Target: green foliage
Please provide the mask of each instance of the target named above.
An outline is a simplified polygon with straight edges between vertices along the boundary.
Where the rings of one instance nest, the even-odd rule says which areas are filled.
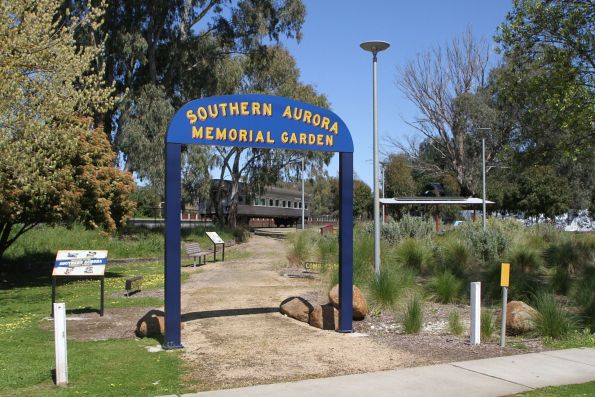
[[[92,121],[94,115],[108,110],[113,104],[112,87],[101,80],[103,71],[95,61],[101,54],[101,40],[76,44],[77,28],[92,33],[99,30],[104,9],[101,5],[84,14],[70,13],[71,24],[63,23],[60,7],[63,2],[55,0],[28,1],[4,1],[0,7],[0,50],[3,59],[0,65],[0,89],[3,94],[0,100],[0,201],[0,255],[23,234],[39,223],[70,223],[78,219],[90,227],[104,227],[110,234],[127,219],[134,209],[134,204],[127,198],[134,188],[131,176],[113,167],[115,156],[100,124]]]
[[[4,259],[6,263],[20,264],[43,263],[53,263],[57,251],[61,249],[103,249],[108,250],[108,258],[162,257],[164,253],[164,234],[163,229],[152,229],[127,227],[112,236],[106,235],[96,230],[88,230],[79,224],[74,224],[69,228],[61,226],[39,226],[29,231],[26,238],[17,240],[6,252]],[[191,229],[182,229],[182,236],[183,240],[200,242],[202,246],[208,247],[212,244],[204,232],[214,230],[226,241],[234,238],[230,230],[199,227]]]
[[[356,229],[354,236],[353,259],[354,283],[359,284],[367,283],[373,276],[374,268],[374,240],[373,236],[360,230]]]
[[[539,290],[544,284],[544,276],[542,267],[543,261],[539,252],[523,245],[515,247],[506,254],[505,261],[511,264],[510,274],[511,284],[509,288],[509,293],[510,299],[519,300],[526,299]]]
[[[489,224],[484,232],[481,222],[465,222],[458,228],[456,232],[467,245],[473,249],[475,257],[483,261],[484,264],[491,263],[498,260],[502,254],[509,246],[512,241],[512,235],[520,230],[520,226],[516,225],[515,223],[490,220]]]
[[[368,285],[373,303],[381,308],[391,308],[407,293],[414,289],[415,285],[415,279],[414,275],[410,270],[401,268],[392,268],[385,266],[381,269],[379,277],[372,277]]]
[[[322,236],[318,241],[318,254],[319,260],[323,263],[339,264],[338,258],[339,252],[338,238],[335,236]]]
[[[462,334],[464,329],[463,330],[463,325],[461,321],[459,312],[457,310],[453,310],[455,311],[450,312],[448,319],[448,326],[449,332],[453,335],[458,336]]]
[[[317,240],[317,236],[315,232],[311,230],[305,230],[301,231],[298,231],[292,234],[290,238],[290,244],[289,261],[295,265],[300,265],[307,261],[312,259]]]
[[[586,208],[593,205],[593,194],[594,176],[592,170],[595,153],[592,121],[595,117],[595,107],[588,105],[595,102],[593,54],[594,26],[594,12],[592,1],[524,0],[515,2],[496,38],[502,46],[506,63],[493,74],[498,96],[498,105],[506,113],[519,132],[510,143],[512,166],[507,176],[516,184],[519,194],[512,192],[509,207],[517,201],[530,211],[538,211],[533,205],[550,214],[563,207]],[[551,189],[555,181],[556,190]]]
[[[431,259],[431,253],[428,247],[424,241],[412,238],[409,238],[404,240],[397,246],[395,254],[400,264],[407,268],[412,270],[418,273],[422,273],[426,271]]]
[[[595,344],[595,333],[592,333],[591,329],[587,327],[581,331],[575,330],[562,339],[556,339],[549,337],[544,338],[544,342],[545,346],[555,349],[568,349],[575,348],[588,347],[592,348]]]
[[[434,267],[437,272],[446,271],[450,272],[462,280],[466,280],[471,273],[474,262],[472,252],[466,243],[456,238],[440,239],[434,250]]]
[[[482,339],[487,340],[491,339],[495,331],[494,317],[492,311],[488,309],[481,310],[480,321],[480,334]]]
[[[384,196],[387,197],[412,196],[416,195],[417,186],[412,174],[412,165],[410,160],[407,155],[401,153],[399,154],[391,154],[386,161],[384,167],[384,187],[385,191]],[[401,216],[404,211],[401,206],[388,206],[387,208],[391,214],[399,213]]]
[[[416,238],[420,239],[429,238],[433,236],[435,232],[433,223],[429,220],[420,217],[416,217],[408,215],[404,215],[397,223],[392,221],[381,226],[381,237],[391,245],[397,245],[402,239],[409,238]],[[368,224],[368,230],[373,230],[373,224]]]
[[[448,271],[443,272],[443,273],[433,277],[429,280],[427,288],[429,293],[431,294],[432,299],[443,304],[454,303],[459,299],[463,285],[462,281],[450,272]]]
[[[582,321],[585,326],[595,331],[595,267],[590,267],[584,271],[581,278],[575,283],[574,290],[571,295],[575,304],[579,308]]]
[[[533,298],[533,305],[538,312],[534,320],[537,332],[542,336],[558,339],[566,336],[576,329],[576,321],[572,314],[565,309],[556,299],[554,295],[544,292],[537,292]]]
[[[403,315],[403,325],[404,329],[407,334],[416,334],[420,332],[423,326],[423,312],[422,301],[419,295],[412,295],[407,303],[405,311]]]
[[[372,209],[373,202],[373,198],[371,189],[365,182],[356,179],[353,183],[353,214],[355,218],[368,218]]]

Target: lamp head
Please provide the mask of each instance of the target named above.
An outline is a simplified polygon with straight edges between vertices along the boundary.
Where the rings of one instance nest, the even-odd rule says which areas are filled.
[[[387,42],[383,41],[368,41],[360,44],[360,46],[363,50],[371,52],[375,54],[379,52],[387,49],[391,45]]]

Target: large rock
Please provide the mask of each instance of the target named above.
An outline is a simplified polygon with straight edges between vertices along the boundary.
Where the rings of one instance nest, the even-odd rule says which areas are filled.
[[[160,337],[165,335],[165,326],[164,313],[162,310],[158,310],[154,309],[146,313],[137,323],[135,333],[137,336],[142,338],[147,337]],[[184,329],[184,323],[181,324],[181,329]]]
[[[325,330],[335,330],[339,329],[339,312],[333,305],[329,303],[330,304],[320,305],[316,306],[310,313],[309,318],[309,323],[311,326],[319,328]]]
[[[366,300],[362,293],[358,287],[354,285],[353,288],[353,319],[358,320],[363,320],[368,313],[368,308]],[[328,296],[330,302],[335,308],[339,309],[339,288],[336,284],[329,292]]]
[[[314,309],[312,305],[305,299],[300,297],[291,297],[286,299],[281,303],[280,308],[281,313],[297,320],[308,323],[309,319],[310,312]]]
[[[535,309],[521,301],[512,301],[507,304],[506,323],[508,333],[513,334],[520,334],[535,329],[534,319],[538,312]]]

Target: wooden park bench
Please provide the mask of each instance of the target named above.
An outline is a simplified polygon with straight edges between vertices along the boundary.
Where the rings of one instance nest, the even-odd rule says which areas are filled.
[[[193,257],[193,263],[194,269],[196,266],[196,259],[198,256],[198,264],[201,265],[200,257],[204,258],[203,260],[203,264],[206,264],[206,256],[212,253],[201,248],[198,242],[185,242],[184,244],[186,253],[188,257]]]

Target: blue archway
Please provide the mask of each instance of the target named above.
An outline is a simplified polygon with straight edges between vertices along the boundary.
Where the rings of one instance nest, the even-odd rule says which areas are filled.
[[[181,204],[181,144],[191,144],[231,146],[339,152],[340,215],[339,220],[339,266],[340,332],[352,332],[353,240],[353,191],[353,145],[350,133],[344,122],[333,112],[310,104],[283,97],[249,94],[211,97],[189,101],[177,111],[171,121],[166,134],[165,171],[165,329],[164,348],[169,349],[181,348],[181,222],[180,218]]]

